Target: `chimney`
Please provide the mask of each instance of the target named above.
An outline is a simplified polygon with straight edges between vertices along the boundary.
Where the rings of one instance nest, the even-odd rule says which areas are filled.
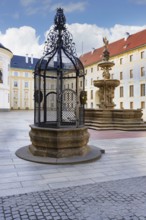
[[[31,54],[31,64],[33,64],[33,54]]]
[[[26,54],[25,61],[27,64],[28,62],[28,54]]]
[[[126,31],[124,40],[126,41],[130,35],[128,31],[127,33]]]
[[[95,48],[92,48],[91,54],[93,54],[95,50]]]

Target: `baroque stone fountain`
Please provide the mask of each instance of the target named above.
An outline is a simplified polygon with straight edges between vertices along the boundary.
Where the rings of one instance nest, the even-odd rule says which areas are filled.
[[[94,86],[98,88],[99,100],[98,109],[86,109],[85,114],[85,124],[90,128],[98,130],[107,130],[111,129],[126,130],[146,130],[146,126],[143,120],[142,119],[142,110],[140,109],[114,109],[116,105],[115,106],[114,100],[113,102],[115,92],[115,88],[120,85],[120,81],[116,79],[111,79],[110,72],[110,71],[115,64],[114,63],[114,62],[109,61],[110,56],[110,52],[108,50],[108,41],[105,36],[103,39],[104,44],[104,48],[102,58],[102,60],[98,65],[103,71],[102,75],[104,79],[96,80],[94,82]]]
[[[94,82],[94,86],[99,88],[99,99],[100,101],[99,108],[104,109],[113,109],[115,105],[113,101],[114,95],[114,91],[117,86],[119,86],[120,82],[119,80],[115,79],[111,79],[110,72],[109,72],[114,65],[115,65],[114,62],[110,62],[109,59],[109,54],[110,54],[108,50],[108,40],[105,38],[103,38],[104,45],[103,58],[103,59],[98,65],[103,71],[103,79],[101,80],[95,80]]]

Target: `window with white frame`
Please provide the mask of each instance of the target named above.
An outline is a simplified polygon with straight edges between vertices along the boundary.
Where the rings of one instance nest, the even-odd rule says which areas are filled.
[[[135,86],[131,85],[129,87],[129,96],[132,97],[134,96],[134,87]]]
[[[140,94],[141,96],[145,96],[145,84],[141,84],[140,87]]]
[[[134,70],[130,69],[130,79],[133,78],[133,71]]]
[[[16,81],[14,81],[14,87],[18,87],[18,82]]]
[[[120,86],[120,97],[123,97],[124,91],[124,90],[123,86]]]
[[[120,64],[123,64],[123,58],[120,58]]]
[[[120,80],[123,80],[123,72],[120,72]]]
[[[129,58],[130,62],[134,61],[133,60],[133,55],[130,55]]]
[[[18,77],[18,72],[14,72],[14,76],[17,77]]]
[[[25,82],[24,87],[27,88],[28,88],[28,82]]]
[[[28,75],[28,72],[25,72],[25,76],[27,79]]]
[[[144,67],[141,67],[141,76],[142,78],[145,74],[145,72]]]
[[[93,99],[93,90],[91,90],[91,99]]]
[[[144,51],[142,51],[141,54],[141,59],[145,58],[144,57]]]

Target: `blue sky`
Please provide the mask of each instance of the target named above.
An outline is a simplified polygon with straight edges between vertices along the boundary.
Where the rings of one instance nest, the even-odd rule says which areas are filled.
[[[132,33],[136,31],[136,27],[143,29],[146,24],[146,0],[83,0],[78,1],[76,0],[69,1],[71,0],[0,0],[0,40],[6,42],[6,33],[8,29],[14,28],[18,29],[20,34],[20,28],[25,26],[33,28],[35,36],[39,45],[41,45],[45,40],[44,36],[46,31],[48,30],[53,23],[55,13],[57,7],[63,7],[64,9],[67,22],[72,28],[73,33],[76,34],[73,24],[78,24],[78,29],[82,30],[86,23],[87,30],[95,32],[95,26],[99,30],[105,31],[105,36],[109,32],[111,35],[111,30],[116,27],[117,31],[120,30],[120,27],[125,27],[125,31],[133,26]],[[114,40],[114,36],[110,36],[112,40]],[[85,31],[81,33],[85,35]],[[7,40],[9,39],[7,36]]]

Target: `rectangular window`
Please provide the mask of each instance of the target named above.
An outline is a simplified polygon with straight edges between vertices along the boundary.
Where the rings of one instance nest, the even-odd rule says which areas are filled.
[[[93,90],[91,90],[91,99],[93,99]]]
[[[120,109],[123,109],[123,102],[120,102]]]
[[[130,102],[130,109],[133,109],[133,102]]]
[[[93,102],[91,102],[91,108],[93,108]]]
[[[134,87],[135,86],[131,85],[129,87],[129,96],[132,97],[134,96]]]
[[[16,81],[14,81],[14,87],[18,87],[18,82]]]
[[[14,76],[17,77],[18,77],[18,72],[14,72]]]
[[[24,87],[27,88],[28,88],[28,82],[25,82],[25,83]]]
[[[25,77],[28,77],[28,72],[25,72]]]
[[[130,55],[129,58],[129,59],[131,63],[133,59],[133,55]]]
[[[73,83],[71,83],[71,87],[73,90]]]
[[[143,100],[141,103],[141,109],[145,109],[145,102]]]
[[[120,89],[120,97],[123,97],[124,90],[123,92],[123,86],[121,86]]]
[[[99,71],[99,66],[97,64],[97,71]]]
[[[140,87],[140,92],[141,96],[145,96],[145,84],[141,84]]]
[[[144,57],[144,51],[142,51],[141,54],[141,59],[145,58]]]
[[[130,78],[133,78],[133,70],[131,68],[130,73]]]
[[[123,62],[123,58],[120,58],[120,64],[124,63]]]
[[[91,68],[91,73],[93,73],[93,68]]]
[[[141,76],[142,78],[145,74],[145,72],[144,67],[141,67]]]
[[[82,81],[80,81],[80,87],[82,87]]]
[[[123,80],[123,72],[120,72],[120,80]]]

